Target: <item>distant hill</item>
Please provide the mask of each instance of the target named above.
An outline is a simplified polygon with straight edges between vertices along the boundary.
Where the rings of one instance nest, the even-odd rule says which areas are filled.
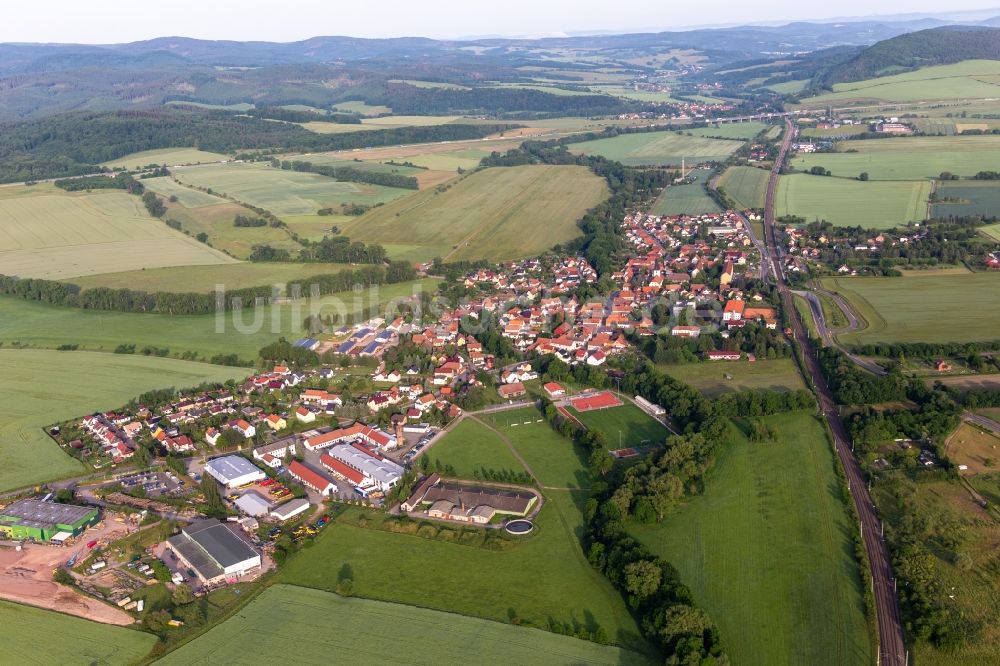
[[[829,87],[834,84],[859,81],[935,65],[945,65],[973,59],[1000,60],[1000,28],[961,26],[955,27],[949,26],[919,31],[902,35],[879,42],[865,49],[853,58],[833,66],[820,76],[817,82],[823,87]]]

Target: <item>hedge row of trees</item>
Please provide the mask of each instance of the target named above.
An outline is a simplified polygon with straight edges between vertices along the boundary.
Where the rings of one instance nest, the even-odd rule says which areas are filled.
[[[395,173],[364,170],[353,167],[338,167],[323,165],[317,165],[307,161],[283,161],[273,160],[271,164],[285,170],[314,173],[342,181],[360,182],[385,186],[415,190],[419,188],[419,183],[415,177]]]

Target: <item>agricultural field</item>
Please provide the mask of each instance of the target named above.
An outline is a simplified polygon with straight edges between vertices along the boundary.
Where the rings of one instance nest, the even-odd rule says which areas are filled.
[[[936,193],[940,199],[949,199],[953,201],[943,201],[932,206],[932,216],[940,218],[967,216],[1000,217],[1000,184],[995,181],[947,181],[939,183]],[[1000,235],[991,234],[991,226],[987,226],[980,230],[1000,242]]]
[[[801,136],[809,138],[836,138],[861,134],[865,133],[869,129],[866,123],[861,125],[843,125],[838,128],[826,128],[822,129],[814,127],[805,128],[801,132]]]
[[[722,189],[741,207],[745,209],[764,209],[769,172],[755,167],[735,166],[727,169],[719,179],[718,187]]]
[[[902,278],[827,278],[822,280],[823,287],[844,296],[869,325],[858,331],[840,334],[837,339],[846,344],[859,344],[883,342],[966,342],[996,339],[1000,326],[1000,312],[983,304],[997,302],[1000,297],[1000,274],[990,273],[964,274],[939,274],[931,272],[919,275],[912,274]]]
[[[1000,223],[988,225],[981,228],[980,231],[989,237],[1000,243]]]
[[[705,213],[721,212],[722,208],[710,195],[706,189],[709,181],[715,172],[709,168],[691,171],[691,176],[695,178],[695,182],[689,184],[673,185],[666,187],[655,203],[651,212],[657,215],[695,215]]]
[[[695,601],[713,617],[733,664],[870,664],[872,651],[865,615],[862,585],[849,534],[853,528],[836,478],[833,452],[822,426],[811,413],[797,412],[763,419],[778,434],[775,442],[751,443],[739,432],[720,448],[715,468],[709,473],[704,494],[691,500],[658,525],[635,525],[629,529],[640,541],[679,569],[681,580],[692,589]]]
[[[524,468],[498,433],[472,417],[465,417],[425,454],[429,459],[453,466],[455,475],[462,478],[474,478],[474,472],[484,469],[523,471]]]
[[[285,229],[268,226],[258,227],[235,227],[234,220],[236,216],[253,217],[257,215],[254,211],[240,204],[217,198],[220,203],[190,208],[184,206],[180,199],[176,202],[166,201],[167,212],[164,217],[180,223],[182,231],[195,237],[200,233],[205,233],[211,246],[226,253],[236,259],[247,259],[255,245],[267,244],[273,247],[295,251],[302,247],[293,240]],[[332,224],[337,224],[336,216],[321,217],[314,215],[309,219],[316,221],[315,226],[328,230]],[[193,192],[198,192],[189,188],[183,188]],[[294,229],[289,221],[289,229]]]
[[[793,95],[802,92],[810,82],[809,78],[802,80],[796,80],[786,81],[781,83],[769,85],[765,87],[779,94],[786,95]]]
[[[315,215],[318,209],[329,207],[337,208],[343,203],[367,204],[384,203],[411,193],[409,190],[368,184],[338,181],[318,174],[277,169],[260,163],[233,164],[175,169],[172,175],[183,183],[214,190],[242,202],[266,209],[279,216]]]
[[[102,287],[115,288],[125,288],[150,292],[158,291],[203,293],[215,291],[217,285],[223,285],[225,289],[230,290],[267,285],[279,285],[284,286],[287,282],[357,268],[348,264],[316,263],[304,263],[240,262],[213,266],[186,267],[182,271],[175,268],[161,268],[93,275],[67,280],[84,288]]]
[[[580,412],[569,406],[568,411],[589,429],[603,434],[610,448],[615,449],[630,447],[653,446],[662,444],[669,434],[665,426],[625,399],[623,406]]]
[[[806,388],[798,368],[793,359],[762,359],[751,363],[747,361],[690,363],[684,364],[661,364],[657,366],[668,375],[693,387],[709,397],[714,397],[726,393],[750,390],[792,391]]]
[[[576,153],[600,155],[630,166],[680,166],[683,158],[691,165],[699,162],[724,160],[743,145],[742,141],[712,139],[696,136],[690,136],[680,131],[665,131],[624,134],[614,137],[569,144],[569,149]]]
[[[170,177],[156,177],[142,180],[143,185],[148,189],[168,199],[175,197],[177,201],[169,203],[177,203],[186,208],[196,208],[228,204],[227,200],[181,184]]]
[[[111,312],[63,307],[0,296],[0,342],[5,346],[15,345],[51,348],[66,344],[79,345],[81,349],[111,352],[120,344],[134,344],[140,349],[145,346],[169,349],[175,356],[189,351],[206,360],[218,354],[236,354],[243,359],[255,359],[260,348],[283,336],[289,339],[303,337],[302,323],[307,315],[314,314],[338,318],[345,314],[365,312],[370,317],[374,305],[383,305],[394,299],[409,298],[421,291],[435,288],[438,282],[429,279],[382,286],[359,292],[347,292],[289,303],[215,315],[177,315]]]
[[[7,490],[80,473],[83,468],[77,461],[61,451],[41,428],[52,423],[119,406],[141,393],[154,388],[189,387],[208,381],[223,381],[245,377],[249,370],[156,357],[42,350],[0,349],[0,375],[5,379],[0,385],[0,448],[4,462],[0,470],[0,490]]]
[[[434,126],[456,122],[460,122],[465,119],[461,116],[381,116],[369,118],[363,118],[361,123],[337,123],[320,119],[299,124],[304,128],[320,134],[343,133],[418,126]]]
[[[862,172],[867,172],[872,180],[915,180],[938,177],[942,172],[949,172],[965,177],[971,177],[980,171],[995,170],[1000,160],[1000,136],[913,137],[856,141],[841,141],[836,144],[837,153],[814,153],[797,155],[790,164],[798,170],[807,171],[814,166],[822,166],[838,177],[855,178]]]
[[[391,113],[392,109],[390,107],[381,105],[370,105],[362,101],[347,101],[343,102],[339,102],[333,105],[333,109],[350,113],[356,113],[368,116],[372,116]]]
[[[811,108],[826,106],[830,104],[870,101],[901,102],[913,102],[929,100],[968,99],[988,99],[998,97],[997,78],[1000,74],[1000,61],[984,60],[971,60],[948,65],[935,66],[904,73],[855,82],[834,84],[832,92],[805,99],[800,102],[801,106]]]
[[[510,549],[496,550],[379,528],[383,515],[351,508],[323,530],[312,547],[291,558],[278,574],[278,582],[334,592],[341,572],[351,572],[354,596],[423,607],[506,623],[514,616],[526,627],[548,628],[550,621],[569,622],[574,620],[594,629],[601,627],[615,644],[645,652],[646,646],[622,599],[614,587],[588,564],[577,537],[583,526],[582,495],[565,491],[547,491],[545,503],[535,520],[535,534]],[[366,516],[366,527],[359,526],[360,517]]]
[[[139,198],[121,191],[65,192],[49,184],[4,188],[0,193],[0,274],[57,279],[107,272],[109,267],[124,271],[145,268],[218,264],[231,263],[232,258],[172,229],[148,214]]]
[[[995,472],[1000,471],[1000,438],[991,432],[974,424],[968,423],[962,423],[958,428],[945,442],[945,452],[950,462],[956,465],[965,465],[969,469],[958,472],[961,476]]]
[[[606,197],[608,190],[603,181],[583,167],[538,165],[487,169],[462,179],[443,192],[437,188],[423,191],[373,210],[342,228],[343,233],[353,239],[383,244],[394,258],[428,260],[438,255],[450,261],[485,259],[496,261],[536,255],[557,243],[575,238],[580,233],[576,223],[583,214]]]
[[[152,165],[169,167],[183,165],[221,162],[231,159],[227,155],[199,150],[195,148],[167,148],[134,153],[109,161],[107,166],[132,170]]]
[[[586,452],[575,446],[572,441],[560,435],[543,419],[540,411],[533,406],[481,416],[481,420],[496,431],[515,448],[535,478],[539,480],[543,487],[554,493],[556,488],[580,489],[589,488],[591,477],[585,467]]]
[[[389,79],[387,83],[402,83],[410,85],[414,87],[428,89],[468,90],[471,88],[457,84],[442,82],[418,80],[406,79]]]
[[[837,226],[857,226],[886,229],[907,224],[912,221],[923,221],[927,216],[927,203],[930,193],[930,181],[862,181],[802,174],[781,176],[776,195],[777,216],[798,215],[810,222],[816,219],[826,220]]]
[[[97,623],[56,612],[34,608],[0,600],[0,620],[5,632],[3,648],[5,661],[13,664],[56,663],[68,666],[86,666],[97,664],[112,666],[134,664],[147,654],[157,640],[154,635],[119,627]]]
[[[508,662],[528,665],[565,664],[648,664],[643,655],[626,650],[513,625],[405,605],[340,596],[328,592],[287,585],[276,585],[269,588],[236,615],[159,661],[164,666],[202,663],[257,664],[261,654],[280,654],[284,660],[294,663],[316,663],[338,654],[349,654],[368,663],[396,663],[401,659],[400,645],[406,645],[406,662],[434,666],[444,663],[493,663],[495,655],[502,654]]]
[[[684,130],[685,134],[689,134],[693,136],[728,139],[751,140],[770,126],[762,122],[754,121],[747,122],[731,123],[725,123],[698,128]]]

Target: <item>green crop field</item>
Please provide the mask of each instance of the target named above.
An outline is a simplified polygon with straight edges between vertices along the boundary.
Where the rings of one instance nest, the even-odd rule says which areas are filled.
[[[607,409],[579,412],[570,406],[569,411],[589,429],[603,434],[610,449],[645,446],[662,444],[669,434],[666,427],[633,404],[623,399],[624,405]]]
[[[841,341],[848,344],[859,344],[883,342],[962,342],[996,340],[1000,334],[1000,312],[988,305],[1000,300],[1000,273],[956,274],[931,274],[912,274],[902,278],[827,278],[822,281],[824,288],[845,296],[869,325],[859,331],[838,335]]]
[[[711,169],[692,170],[691,175],[697,179],[692,184],[672,185],[666,188],[657,200],[651,212],[657,215],[695,215],[705,213],[721,212],[722,208],[709,194],[706,188],[714,173]]]
[[[120,167],[127,169],[137,169],[151,165],[164,166],[171,166],[219,162],[229,160],[229,156],[217,153],[202,151],[195,148],[167,148],[134,153],[109,161],[107,166]]]
[[[797,412],[764,419],[779,434],[776,442],[752,443],[738,433],[720,447],[715,469],[709,474],[704,495],[694,498],[659,525],[636,525],[629,530],[651,550],[673,564],[699,604],[714,619],[733,664],[870,664],[872,650],[865,618],[861,582],[849,531],[854,528],[846,512],[836,476],[834,454],[822,427],[811,413]]]
[[[180,200],[175,203],[168,201],[165,218],[179,222],[183,231],[194,236],[205,233],[211,246],[227,253],[239,259],[247,259],[255,245],[267,244],[273,247],[295,251],[302,247],[293,240],[285,229],[268,226],[258,227],[234,227],[235,216],[253,217],[257,215],[253,210],[235,203],[223,200],[219,204],[190,208],[185,207]],[[328,230],[336,222],[333,215],[324,217],[312,215],[306,219],[316,222],[316,227]],[[289,225],[289,229],[293,229],[290,219],[285,218]]]
[[[657,366],[667,374],[697,389],[709,397],[713,397],[726,393],[754,389],[789,391],[806,388],[796,364],[793,359],[774,359],[769,360],[726,362],[719,361],[713,362],[678,364],[664,364]]]
[[[184,183],[206,188],[225,194],[239,201],[269,210],[276,215],[311,215],[326,207],[339,207],[341,203],[373,204],[388,201],[410,194],[409,190],[367,184],[339,181],[316,174],[277,169],[260,163],[248,164],[233,164],[175,169],[173,176]]]
[[[230,263],[233,259],[168,227],[162,222],[148,215],[139,197],[116,191],[68,193],[46,184],[5,188],[0,192],[0,274],[56,279],[107,272],[110,267],[120,270],[146,268]]]
[[[527,464],[534,476],[547,488],[562,488],[581,489],[589,487],[591,480],[585,467],[586,453],[574,445],[571,441],[555,432],[543,418],[540,411],[533,407],[506,411],[479,417],[510,442]]]
[[[338,317],[368,309],[373,303],[384,304],[393,299],[412,297],[414,293],[435,288],[437,284],[433,279],[381,286],[376,289],[342,293],[289,303],[215,315],[176,315],[108,312],[55,306],[8,297],[0,297],[0,343],[52,348],[67,344],[78,344],[82,349],[112,351],[120,344],[166,348],[173,354],[192,352],[205,359],[217,354],[236,354],[243,359],[255,359],[260,348],[283,336],[292,340],[304,336],[303,321],[310,314]]]
[[[5,379],[0,385],[0,447],[4,462],[0,469],[0,490],[16,488],[82,472],[82,466],[59,449],[41,428],[55,422],[117,407],[146,390],[171,387],[186,388],[208,381],[223,381],[247,376],[247,369],[216,366],[180,360],[133,355],[120,355],[80,352],[2,349],[0,353],[0,375]]]
[[[368,161],[347,159],[340,153],[311,153],[309,154],[283,156],[282,159],[307,161],[313,164],[340,168],[347,167],[361,171],[381,173],[390,173],[408,176],[416,176],[426,171],[417,167],[403,166],[396,164],[389,164],[378,161]],[[404,159],[399,162],[408,161]]]
[[[694,136],[729,139],[748,140],[752,139],[770,126],[757,120],[748,122],[734,123],[726,123],[699,128],[693,128],[688,130],[684,130],[685,134],[690,134]]]
[[[34,608],[0,600],[0,623],[4,627],[3,660],[11,664],[58,664],[67,666],[120,665],[125,666],[138,662],[153,646],[157,638],[151,634],[89,621],[56,612]]]
[[[939,183],[937,190],[938,197],[942,199],[952,199],[957,201],[936,203],[932,206],[933,216],[941,218],[978,215],[986,217],[1000,217],[1000,183],[993,181],[946,181]],[[982,229],[987,235],[991,235],[988,227]],[[998,240],[999,236],[992,236]]]
[[[126,288],[151,292],[161,291],[180,292],[213,292],[217,285],[223,285],[227,290],[266,285],[283,285],[290,281],[357,268],[347,264],[317,263],[281,263],[261,262],[257,263],[241,262],[214,266],[185,267],[182,271],[175,268],[163,268],[93,275],[65,280],[85,288],[101,287]]]
[[[814,166],[822,166],[838,177],[854,178],[866,171],[872,180],[915,180],[938,177],[942,172],[950,172],[967,178],[981,171],[995,170],[1000,162],[1000,136],[913,137],[856,141],[842,141],[836,144],[838,152],[801,154],[792,159],[792,166],[805,172]]]
[[[376,105],[370,105],[361,101],[348,101],[344,102],[339,102],[333,105],[333,109],[347,112],[358,113],[364,115],[377,115],[391,113],[392,109],[388,106]]]
[[[815,138],[845,137],[865,133],[869,129],[867,124],[861,125],[844,125],[838,128],[827,128],[821,129],[813,127],[803,129],[801,132],[802,137]]]
[[[580,232],[576,223],[585,212],[605,198],[608,191],[603,181],[581,166],[536,166],[488,168],[460,180],[443,193],[433,188],[378,208],[360,217],[341,230],[354,240],[380,243],[386,246],[392,256],[400,256],[391,249],[392,244],[404,244],[410,247],[410,256],[443,257],[451,261],[485,259],[497,261],[536,255],[555,244],[578,236]]]
[[[167,198],[176,197],[177,203],[186,208],[195,208],[228,204],[227,200],[221,198],[181,184],[168,177],[156,177],[142,180],[143,185],[154,192]]]
[[[835,84],[832,92],[802,100],[801,105],[805,107],[825,106],[834,103],[874,100],[892,102],[907,102],[958,99],[988,99],[1000,96],[1000,90],[995,79],[1000,73],[1000,61],[986,60],[971,60],[953,64],[930,67],[911,72],[848,83]]]
[[[474,472],[484,469],[522,471],[523,467],[500,436],[494,431],[473,418],[465,418],[451,430],[425,454],[432,460],[438,460],[443,464],[451,464],[455,471],[455,475],[465,478],[474,478]]]
[[[741,207],[745,209],[760,209],[764,207],[769,174],[766,170],[753,167],[739,166],[727,168],[720,178],[718,185]]]
[[[292,557],[278,574],[277,581],[334,592],[341,572],[350,571],[355,596],[401,603],[509,623],[512,612],[525,626],[547,628],[551,620],[565,622],[575,620],[593,628],[600,626],[617,645],[645,651],[645,644],[622,599],[613,586],[588,564],[577,537],[584,524],[579,504],[584,498],[568,491],[550,491],[536,520],[534,535],[508,550],[495,550],[377,528],[383,514],[351,509],[322,531],[312,547]],[[358,527],[358,516],[368,514],[368,527]]]
[[[981,228],[980,231],[1000,243],[1000,223],[996,224],[988,225]]]
[[[528,665],[597,664],[648,664],[643,655],[631,651],[513,625],[416,607],[357,598],[342,597],[332,593],[289,585],[276,585],[269,588],[236,615],[157,662],[163,666],[209,663],[245,664],[249,666],[260,663],[260,654],[280,655],[288,662],[302,664],[327,661],[331,655],[352,655],[355,661],[389,664],[402,662],[400,646],[406,645],[405,663],[435,666],[442,664],[492,664],[501,653],[505,662]]]
[[[818,218],[832,222],[836,226],[860,226],[868,228],[890,228],[911,222],[924,220],[927,216],[927,202],[930,192],[930,181],[862,181],[800,174],[781,176],[777,190],[776,203],[778,217],[793,214],[803,217],[810,222]]]
[[[569,149],[576,153],[599,155],[632,166],[650,165],[655,166],[680,166],[683,158],[690,165],[705,161],[720,161],[726,159],[744,144],[740,141],[711,139],[698,136],[689,136],[679,131],[649,132],[630,134],[622,134],[616,137],[569,144]]]

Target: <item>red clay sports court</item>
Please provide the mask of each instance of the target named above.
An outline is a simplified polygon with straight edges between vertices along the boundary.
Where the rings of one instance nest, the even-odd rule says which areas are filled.
[[[598,393],[574,398],[570,400],[573,408],[579,412],[583,412],[621,406],[623,403],[612,393],[608,391],[603,391]]]

